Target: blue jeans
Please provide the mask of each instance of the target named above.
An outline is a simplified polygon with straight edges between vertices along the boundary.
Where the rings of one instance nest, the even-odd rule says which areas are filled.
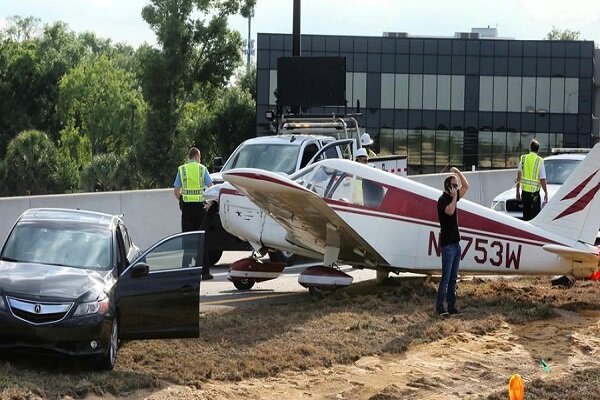
[[[444,305],[444,300],[446,300],[449,310],[455,309],[456,297],[456,283],[459,267],[461,252],[461,248],[459,242],[441,247],[442,257],[442,276],[439,285],[436,304],[436,311],[441,312],[445,310]]]

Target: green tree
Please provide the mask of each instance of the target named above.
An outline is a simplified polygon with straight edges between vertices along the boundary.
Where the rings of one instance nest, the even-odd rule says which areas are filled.
[[[228,29],[227,17],[238,12],[247,16],[256,0],[230,0],[222,2],[202,0],[151,0],[150,4],[143,9],[142,16],[156,34],[160,50],[146,48],[141,51],[141,57],[144,61],[143,84],[144,96],[150,106],[146,136],[141,150],[145,156],[142,160],[144,169],[153,177],[153,185],[159,186],[170,185],[173,173],[179,160],[179,156],[185,149],[174,148],[174,144],[181,141],[181,133],[177,131],[186,102],[201,100],[190,95],[201,93],[196,88],[213,89],[225,86],[235,69],[241,63],[241,38],[238,32]]]
[[[35,130],[29,130],[22,132],[9,143],[5,160],[5,177],[4,181],[9,195],[34,195],[51,193],[56,186],[56,176],[58,168],[58,152],[55,146],[45,133]]]
[[[237,85],[243,90],[249,93],[254,101],[256,102],[256,66],[252,65],[248,70],[244,69],[242,73],[237,76]]]
[[[141,94],[136,87],[136,82],[133,75],[115,66],[107,56],[102,55],[96,59],[83,62],[68,72],[61,81],[58,108],[59,115],[64,123],[77,129],[90,139],[92,155],[108,152],[122,153],[124,149],[132,145],[135,136],[139,135],[143,124],[139,123],[144,117],[146,107]]]
[[[32,16],[26,17],[16,16],[7,17],[7,26],[0,30],[0,37],[2,37],[12,41],[19,42],[30,40],[39,34],[39,29],[41,22],[41,20]]]
[[[215,105],[212,127],[213,131],[217,139],[218,153],[224,157],[228,157],[240,143],[249,138],[256,136],[255,111],[255,103],[250,94],[238,87],[234,87],[226,89],[222,96]]]
[[[129,148],[128,150],[119,155],[113,153],[107,154],[99,154],[93,157],[92,161],[84,168],[81,174],[81,181],[83,189],[87,191],[109,191],[133,189],[140,188],[142,183],[139,171],[135,166],[135,160]]]
[[[545,40],[565,40],[570,41],[581,40],[581,36],[579,31],[575,31],[567,29],[562,30],[554,26],[553,26],[552,30],[546,35]]]

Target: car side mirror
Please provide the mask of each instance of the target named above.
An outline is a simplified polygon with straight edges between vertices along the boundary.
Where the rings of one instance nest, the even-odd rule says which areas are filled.
[[[224,164],[223,161],[222,157],[215,157],[213,161],[213,172],[220,172]]]
[[[131,270],[131,277],[134,278],[139,278],[144,277],[149,275],[149,265],[143,262],[140,262],[133,266]]]

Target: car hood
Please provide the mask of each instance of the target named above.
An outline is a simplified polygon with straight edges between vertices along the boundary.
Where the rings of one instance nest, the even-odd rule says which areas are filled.
[[[31,263],[19,263],[0,261],[0,292],[31,298],[53,298],[74,300],[94,288],[102,292],[105,285],[104,277],[96,271],[74,268]]]
[[[493,202],[502,201],[507,202],[505,201],[511,200],[516,198],[516,194],[514,186],[513,188],[507,190],[497,195],[493,200]],[[558,185],[550,184],[548,186],[547,184],[548,194],[548,198],[550,199],[558,190],[561,186],[562,185]]]

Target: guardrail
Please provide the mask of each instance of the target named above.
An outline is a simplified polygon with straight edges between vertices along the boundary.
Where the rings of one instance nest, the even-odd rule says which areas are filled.
[[[176,200],[173,195],[173,189],[163,189],[111,192],[85,193],[54,195],[11,197],[0,198],[0,239],[2,244],[17,218],[27,209],[44,207],[82,209],[113,214],[122,214],[133,238],[138,246],[144,249],[163,237],[180,231],[180,211]],[[513,185],[516,174],[516,169],[491,171],[465,172],[471,187],[465,198],[488,207],[495,196]],[[428,175],[409,176],[409,178],[441,190],[444,178],[449,174],[432,174]]]

